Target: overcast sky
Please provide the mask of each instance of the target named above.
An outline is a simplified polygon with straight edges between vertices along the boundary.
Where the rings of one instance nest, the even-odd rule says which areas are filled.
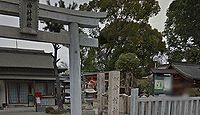
[[[45,50],[45,52],[53,52],[53,49],[51,44],[45,43],[39,43],[26,41],[18,40],[14,40],[2,38],[0,38],[0,47],[11,47],[16,48],[16,43],[18,48],[33,49]],[[150,19],[150,24],[151,24],[153,28],[157,28],[159,31],[163,31],[164,29],[164,23],[166,19],[166,11],[170,4],[172,0],[158,0],[161,8],[161,10],[157,16]],[[19,23],[18,18],[11,17],[7,16],[0,15],[0,25],[4,25],[11,26],[19,27]],[[67,62],[67,63],[69,62],[68,57],[69,57],[68,54],[69,52],[67,48],[63,47],[59,50],[59,54],[58,54],[61,59],[61,61]],[[65,0],[65,3],[68,4],[73,2],[74,1],[78,3],[79,4],[86,2],[88,2],[88,0]],[[40,3],[45,3],[46,0],[40,0]],[[52,0],[53,2],[58,1],[56,0]]]

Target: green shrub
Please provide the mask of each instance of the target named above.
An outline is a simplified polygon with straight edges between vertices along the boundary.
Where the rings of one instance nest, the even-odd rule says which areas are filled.
[[[56,109],[57,110],[53,109],[55,110],[50,111],[50,114],[62,114],[66,112]]]
[[[46,113],[52,113],[50,112],[56,110],[52,107],[47,107],[45,110]]]

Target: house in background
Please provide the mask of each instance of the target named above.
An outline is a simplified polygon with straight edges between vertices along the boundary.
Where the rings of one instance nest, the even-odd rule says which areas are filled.
[[[165,94],[178,95],[182,95],[186,93],[187,93],[188,89],[194,88],[199,89],[200,89],[200,65],[196,64],[180,63],[174,62],[170,63],[170,64],[159,67],[155,69],[152,69],[153,77],[153,84],[154,94]]]
[[[45,53],[44,51],[32,50],[21,49],[7,48],[0,48],[0,107],[3,103],[3,105],[23,105],[27,106],[30,105],[30,106],[34,105],[34,96],[35,92],[41,92],[43,98],[41,103],[45,105],[55,105],[55,82],[56,78],[54,76],[53,62],[53,58],[51,53]],[[64,70],[60,70],[60,72],[65,70],[63,69]]]

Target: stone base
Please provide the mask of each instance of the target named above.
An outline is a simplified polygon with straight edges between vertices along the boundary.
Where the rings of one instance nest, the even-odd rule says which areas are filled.
[[[40,106],[38,107],[37,108],[37,112],[45,112],[46,107]]]
[[[104,110],[103,112],[102,110],[102,115],[108,115],[108,112]]]
[[[82,115],[96,115],[94,110],[83,110],[82,113]]]
[[[4,109],[1,105],[0,108],[0,110],[3,110]]]

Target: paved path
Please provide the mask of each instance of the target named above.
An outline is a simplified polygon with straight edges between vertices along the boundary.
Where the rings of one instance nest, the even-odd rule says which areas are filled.
[[[42,112],[38,113],[40,112],[0,112],[0,115],[48,115]]]
[[[0,115],[52,115],[52,114],[47,114],[43,112],[4,112],[0,111]],[[65,114],[67,113],[63,114],[63,115],[71,115],[69,114]],[[53,115],[56,115],[54,113]],[[62,114],[58,114],[61,115],[62,115]]]
[[[51,114],[47,114],[44,112],[35,112],[35,108],[33,107],[18,107],[14,108],[5,108],[4,110],[0,110],[0,115],[53,115]],[[71,115],[69,114],[64,114],[67,115]]]
[[[28,108],[5,108],[4,110],[0,110],[0,115],[46,115],[46,114],[42,112],[38,113],[40,112],[35,112],[35,110],[36,109],[32,108],[26,107]]]

